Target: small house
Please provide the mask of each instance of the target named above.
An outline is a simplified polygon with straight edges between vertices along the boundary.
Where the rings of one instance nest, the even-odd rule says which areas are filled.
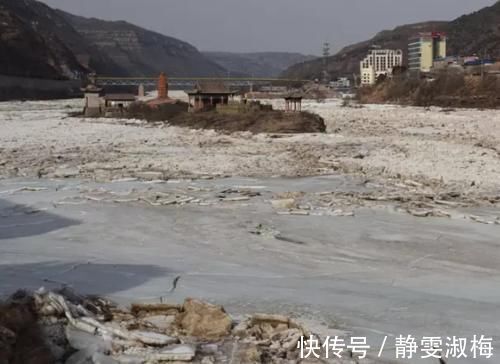
[[[134,102],[136,101],[136,96],[132,94],[108,94],[104,96],[105,106],[107,108],[125,108],[129,106]]]
[[[126,110],[130,105],[136,101],[136,96],[133,94],[108,94],[104,96],[104,116],[119,116],[123,115]]]
[[[234,99],[235,92],[229,90],[223,81],[198,81],[194,89],[194,90],[186,92],[189,97],[189,111],[192,112],[208,111],[216,109],[217,105],[226,105]]]
[[[136,95],[132,94],[106,94],[103,89],[95,84],[95,79],[91,79],[91,81],[85,88],[81,88],[84,94],[84,115],[87,117],[116,116],[118,117],[123,115],[125,111],[130,105],[136,101]]]

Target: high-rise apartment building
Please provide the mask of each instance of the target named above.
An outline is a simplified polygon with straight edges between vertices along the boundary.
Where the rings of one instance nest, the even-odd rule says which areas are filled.
[[[446,56],[446,46],[447,38],[445,33],[439,32],[429,32],[427,33],[421,33],[417,36],[410,39],[408,47],[408,61],[409,71],[414,74],[430,72],[433,66],[434,59],[444,59]]]
[[[403,50],[381,49],[375,49],[370,51],[368,55],[360,63],[360,67],[361,85],[374,85],[379,75],[391,75],[394,67],[403,65]]]

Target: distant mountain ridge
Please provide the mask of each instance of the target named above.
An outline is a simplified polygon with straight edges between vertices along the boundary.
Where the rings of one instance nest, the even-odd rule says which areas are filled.
[[[129,75],[138,76],[149,76],[157,74],[163,71],[172,76],[216,76],[225,74],[225,69],[212,61],[199,52],[195,47],[183,41],[144,29],[124,21],[106,21],[93,18],[86,18],[74,15],[57,10],[57,13],[64,17],[84,39],[105,54],[116,64]]]
[[[277,77],[290,66],[297,63],[311,60],[317,58],[314,56],[288,52],[263,52],[243,53],[221,52],[203,52],[204,55],[227,70],[228,74],[234,77],[241,76],[245,77],[249,76],[258,77]]]
[[[328,58],[328,71],[331,77],[336,77],[350,75],[354,73],[359,73],[359,62],[364,58],[371,47],[375,45],[384,48],[398,48],[403,50],[406,58],[407,54],[408,40],[411,36],[419,32],[436,31],[445,31],[448,35],[448,54],[459,55],[469,55],[474,53],[487,54],[493,57],[500,57],[500,1],[493,5],[467,15],[462,16],[450,22],[442,21],[432,21],[400,26],[392,30],[386,30],[379,33],[369,40],[357,43],[346,47],[333,56]],[[307,79],[321,78],[324,67],[323,59],[318,59],[293,65],[282,73],[283,77]]]
[[[484,54],[500,58],[500,0],[493,5],[479,10],[470,14],[462,16],[452,21],[446,29],[450,40],[448,46],[450,54],[458,54],[462,53],[468,55],[473,53]]]
[[[0,74],[15,76],[55,79],[73,78],[79,74],[91,72],[113,76],[152,76],[163,70],[172,76],[208,76],[225,75],[225,69],[207,58],[191,45],[185,42],[144,29],[126,22],[114,22],[83,18],[55,9],[35,0],[0,0]]]
[[[12,76],[16,76],[54,79],[68,77],[76,73],[85,71],[84,67],[80,64],[72,52],[54,30],[58,31],[55,25],[46,27],[51,15],[55,15],[51,8],[41,3],[28,0],[1,0],[0,5],[0,73]],[[54,23],[58,24],[58,19],[54,17]],[[69,26],[70,31],[75,31]]]

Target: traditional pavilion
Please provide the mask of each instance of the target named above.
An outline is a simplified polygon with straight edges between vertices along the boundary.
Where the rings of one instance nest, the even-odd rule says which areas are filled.
[[[301,102],[302,104],[303,95],[299,93],[293,93],[289,94],[284,97],[285,101],[285,111],[288,112],[301,112],[302,107]]]
[[[198,81],[194,89],[194,90],[186,92],[189,97],[189,112],[209,111],[215,109],[219,105],[227,105],[229,101],[234,99],[235,92],[229,90],[223,81]]]

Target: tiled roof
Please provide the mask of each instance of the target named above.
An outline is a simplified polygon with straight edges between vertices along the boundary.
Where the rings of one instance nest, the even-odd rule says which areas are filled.
[[[134,101],[136,100],[136,96],[133,94],[108,94],[104,96],[104,99],[110,101]]]
[[[209,80],[203,81],[198,81],[196,85],[194,90],[188,93],[216,94],[232,94],[233,92],[229,90],[229,89],[223,81]]]

